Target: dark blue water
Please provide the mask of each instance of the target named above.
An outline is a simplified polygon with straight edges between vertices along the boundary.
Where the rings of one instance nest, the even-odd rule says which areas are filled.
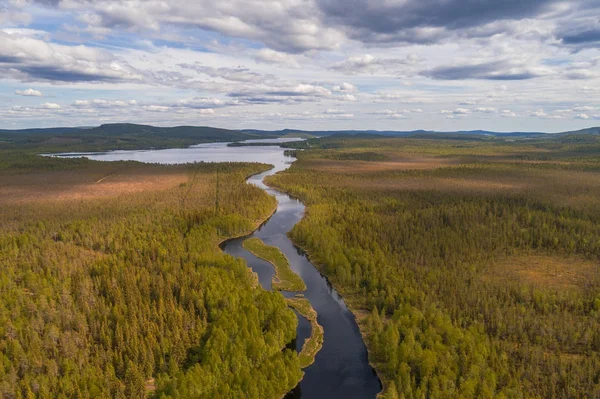
[[[306,369],[304,378],[291,397],[314,398],[374,398],[381,389],[381,384],[368,362],[367,352],[354,316],[348,309],[340,296],[308,260],[304,253],[289,240],[287,233],[303,218],[305,207],[301,202],[268,187],[262,182],[263,178],[276,172],[272,170],[249,178],[249,183],[258,185],[277,198],[278,206],[276,213],[258,230],[249,237],[260,237],[266,244],[279,247],[289,260],[292,268],[305,281],[307,288],[304,294],[318,314],[318,322],[324,327],[324,343],[313,364]],[[261,285],[266,289],[271,289],[271,281],[274,271],[271,264],[255,257],[242,247],[242,243],[247,237],[227,241],[223,246],[224,251],[234,256],[244,258],[252,269],[258,274]],[[305,338],[310,335],[310,325],[304,318],[300,318],[297,343],[299,350]]]

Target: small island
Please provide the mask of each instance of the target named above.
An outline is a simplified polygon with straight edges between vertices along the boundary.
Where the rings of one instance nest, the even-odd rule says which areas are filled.
[[[248,239],[243,242],[243,247],[257,257],[262,259],[272,264],[275,269],[275,274],[273,277],[272,285],[274,290],[293,292],[301,292],[306,290],[306,286],[303,280],[297,274],[292,271],[288,260],[282,252],[277,248],[266,244],[259,238],[254,237]]]
[[[310,303],[308,299],[301,297],[297,297],[293,298],[287,298],[288,305],[295,310],[302,316],[306,318],[311,324],[311,336],[306,339],[298,356],[299,356],[300,367],[303,369],[314,363],[316,354],[320,351],[324,341],[324,331],[322,326],[317,321],[317,313]]]

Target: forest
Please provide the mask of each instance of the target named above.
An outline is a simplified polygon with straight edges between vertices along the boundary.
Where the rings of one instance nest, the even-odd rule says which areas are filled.
[[[588,398],[600,396],[600,141],[593,135],[570,135],[551,140],[523,140],[462,137],[458,139],[334,137],[303,142],[296,161],[289,170],[268,178],[267,183],[298,198],[307,204],[306,217],[291,231],[291,238],[311,255],[311,259],[342,294],[356,316],[367,343],[370,360],[384,384],[384,398]]]
[[[250,232],[272,212],[277,202],[259,188],[245,184],[245,178],[270,166],[258,164],[193,164],[177,166],[146,165],[133,162],[104,163],[80,159],[44,158],[16,150],[0,152],[0,393],[2,398],[206,398],[280,398],[297,384],[302,376],[298,354],[288,346],[296,336],[297,318],[281,294],[260,289],[245,262],[223,253],[217,245],[225,239]],[[217,169],[219,173],[218,193],[216,183]]]

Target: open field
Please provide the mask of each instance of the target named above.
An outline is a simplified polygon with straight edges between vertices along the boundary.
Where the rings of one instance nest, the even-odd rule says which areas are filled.
[[[599,285],[600,271],[600,263],[576,257],[565,258],[558,256],[523,254],[504,257],[489,266],[482,276],[484,280],[500,285],[514,284],[533,287],[539,290],[551,290],[555,291],[574,290],[582,291],[590,287]]]
[[[25,176],[0,172],[0,204],[19,204],[36,202],[55,201],[82,200],[104,198],[108,198],[142,192],[149,192],[170,189],[186,183],[189,178],[189,170],[179,167],[169,167],[163,168],[128,165],[124,163],[120,165],[110,165],[90,170],[80,170],[49,172],[42,172]]]

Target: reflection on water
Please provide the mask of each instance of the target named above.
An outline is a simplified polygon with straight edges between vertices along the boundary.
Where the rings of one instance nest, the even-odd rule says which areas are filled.
[[[324,343],[313,364],[306,369],[304,379],[287,397],[292,398],[374,398],[381,389],[381,384],[368,362],[367,352],[355,319],[340,296],[325,277],[320,274],[308,260],[305,253],[288,240],[287,233],[303,218],[305,207],[301,202],[266,186],[263,182],[263,178],[288,168],[293,159],[285,156],[282,148],[275,146],[228,147],[226,143],[199,144],[190,148],[147,151],[116,151],[100,153],[60,154],[68,157],[85,156],[91,159],[107,161],[122,160],[134,160],[143,162],[173,164],[192,162],[260,162],[275,165],[273,169],[248,178],[249,183],[257,185],[276,197],[278,204],[277,212],[252,235],[260,238],[266,243],[280,248],[289,260],[292,268],[305,282],[308,290],[303,293],[318,313],[318,322],[324,327]],[[250,267],[258,274],[260,284],[266,289],[271,289],[271,282],[274,271],[272,265],[254,256],[242,248],[243,237],[225,242],[222,247],[226,253],[245,259]],[[298,350],[310,333],[310,322],[299,316],[297,340],[295,344]],[[282,143],[291,139],[279,139]]]

